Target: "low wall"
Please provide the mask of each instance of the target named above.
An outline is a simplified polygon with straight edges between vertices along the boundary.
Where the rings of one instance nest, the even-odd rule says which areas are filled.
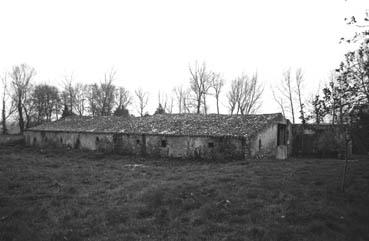
[[[113,133],[97,133],[75,132],[60,132],[38,131],[26,131],[25,136],[26,144],[30,146],[38,146],[42,147],[50,145],[60,147],[66,147],[89,150],[107,152],[114,152],[123,154],[146,155],[168,157],[202,158],[207,159],[232,158],[243,159],[249,152],[245,140],[241,138],[223,137],[206,137],[184,136],[151,135],[139,134]]]
[[[324,124],[294,124],[292,129],[294,138],[293,151],[293,156],[306,156],[329,157],[337,157],[342,158],[345,156],[346,148],[346,143],[345,129],[343,126]],[[348,156],[351,156],[352,152],[352,148],[351,141],[349,141],[348,146]]]
[[[24,141],[24,136],[22,135],[0,135],[0,145],[6,145],[20,143]]]

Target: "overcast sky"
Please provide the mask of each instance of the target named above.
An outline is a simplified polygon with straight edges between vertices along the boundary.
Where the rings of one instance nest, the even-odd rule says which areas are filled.
[[[124,86],[131,90],[140,87],[150,92],[150,113],[157,105],[157,92],[160,90],[168,92],[175,86],[188,83],[189,79],[188,66],[196,61],[205,61],[210,69],[222,73],[227,82],[226,89],[233,78],[240,74],[258,72],[259,78],[265,85],[265,92],[261,112],[279,112],[278,107],[274,104],[269,87],[280,80],[283,72],[289,68],[301,67],[305,75],[306,98],[317,89],[320,81],[326,81],[331,70],[335,68],[342,58],[346,48],[338,41],[348,30],[343,18],[353,14],[363,14],[369,7],[369,0],[303,0],[277,1],[273,0],[243,1],[190,0],[182,1],[169,0],[101,1],[28,1],[0,1],[0,72],[9,71],[14,64],[27,63],[37,70],[36,82],[43,82],[59,85],[65,76],[73,74],[75,80],[87,83],[101,81],[105,72],[113,68],[119,73],[115,84]],[[215,106],[211,106],[211,111],[215,111]],[[226,107],[222,105],[222,110],[226,112]]]

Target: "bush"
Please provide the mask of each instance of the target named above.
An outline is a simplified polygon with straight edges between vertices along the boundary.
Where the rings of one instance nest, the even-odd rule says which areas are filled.
[[[336,157],[340,154],[344,153],[345,151],[345,142],[344,137],[343,137],[337,133],[332,131],[325,131],[318,137],[317,144],[316,148],[318,153],[321,157]]]

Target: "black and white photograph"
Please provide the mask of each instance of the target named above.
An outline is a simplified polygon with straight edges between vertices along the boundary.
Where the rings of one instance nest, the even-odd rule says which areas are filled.
[[[369,241],[369,0],[157,0],[0,0],[0,241],[352,241]]]

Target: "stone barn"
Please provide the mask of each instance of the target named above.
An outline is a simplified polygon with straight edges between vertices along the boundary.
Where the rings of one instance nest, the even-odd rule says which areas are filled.
[[[241,159],[251,157],[273,157],[279,159],[286,159],[291,150],[291,137],[292,133],[290,122],[279,113],[275,114],[249,115],[221,115],[211,114],[207,115],[191,114],[167,114],[142,117],[117,117],[113,116],[105,117],[69,117],[53,122],[43,124],[25,131],[25,140],[27,145],[42,147],[50,145],[60,147],[65,147],[96,151],[167,157],[199,158],[210,159],[230,158]]]

